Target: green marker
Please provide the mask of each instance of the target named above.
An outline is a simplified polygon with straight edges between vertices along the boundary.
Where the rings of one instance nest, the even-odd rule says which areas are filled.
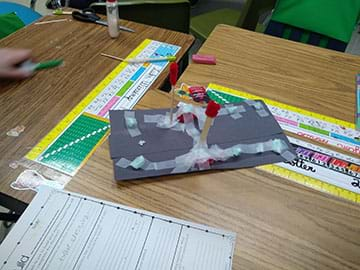
[[[51,60],[43,62],[37,63],[35,69],[35,70],[39,70],[53,68],[58,66],[62,64],[63,62],[63,60],[61,59],[57,59],[55,60]]]
[[[35,71],[52,68],[56,67],[62,64],[64,60],[60,59],[54,59],[56,60],[51,60],[38,63],[35,63],[30,60],[26,61],[20,65],[20,68],[29,71]]]

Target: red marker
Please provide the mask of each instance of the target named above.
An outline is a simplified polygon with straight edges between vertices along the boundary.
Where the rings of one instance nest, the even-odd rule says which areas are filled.
[[[175,62],[174,62],[170,64],[170,72],[169,77],[171,85],[171,96],[170,113],[170,123],[174,122],[173,121],[173,112],[174,102],[175,90],[175,86],[177,81],[178,73],[178,64]]]
[[[207,106],[205,113],[207,117],[205,122],[204,127],[200,136],[200,143],[206,143],[207,136],[212,122],[213,120],[217,115],[221,107],[219,104],[213,101],[210,101]]]

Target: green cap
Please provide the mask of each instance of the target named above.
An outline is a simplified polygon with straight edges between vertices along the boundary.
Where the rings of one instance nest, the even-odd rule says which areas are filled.
[[[38,63],[35,68],[35,70],[49,69],[50,68],[56,67],[62,64],[63,62],[63,60],[61,59],[55,59],[57,60],[52,60]]]
[[[175,62],[176,60],[176,56],[168,56],[167,59],[169,62]]]

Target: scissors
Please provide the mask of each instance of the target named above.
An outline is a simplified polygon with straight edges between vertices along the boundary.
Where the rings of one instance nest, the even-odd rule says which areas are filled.
[[[104,26],[108,26],[107,22],[103,20],[97,15],[96,14],[94,9],[90,8],[86,8],[81,11],[73,11],[72,13],[72,17],[76,20],[82,21],[85,22],[89,22],[99,24]],[[119,30],[121,30],[134,33],[135,32],[133,29],[121,26],[119,26]]]

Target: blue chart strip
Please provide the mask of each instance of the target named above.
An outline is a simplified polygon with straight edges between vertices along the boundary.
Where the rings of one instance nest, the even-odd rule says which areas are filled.
[[[136,81],[144,72],[146,69],[145,67],[140,67],[142,68],[139,68],[136,72],[131,78],[130,80],[132,81]]]
[[[159,57],[174,56],[178,50],[178,48],[174,46],[168,45],[160,45],[156,50],[150,57],[153,58]],[[163,66],[167,64],[167,61],[162,61],[158,62],[154,62],[153,64],[157,65],[162,67]]]
[[[330,133],[330,136],[334,138],[349,142],[360,146],[360,139],[358,140],[353,139],[345,136],[334,133]]]

